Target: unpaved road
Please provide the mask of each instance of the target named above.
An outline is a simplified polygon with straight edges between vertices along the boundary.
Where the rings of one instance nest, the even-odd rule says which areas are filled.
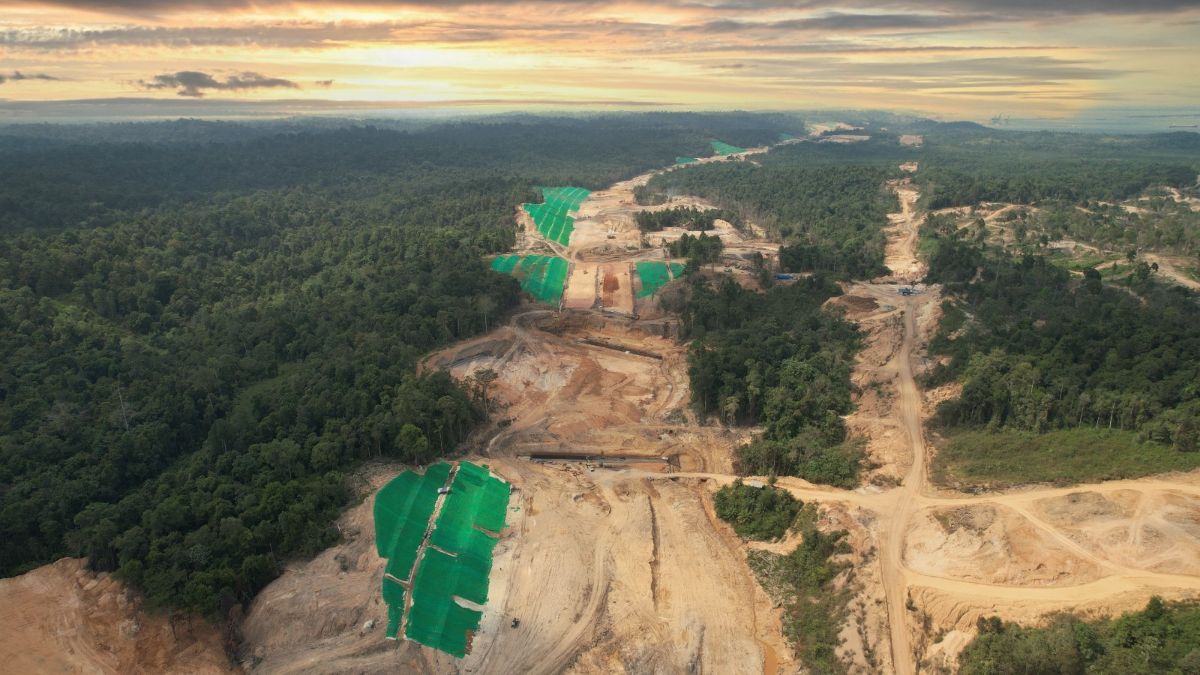
[[[782,633],[779,611],[760,589],[744,559],[749,547],[712,514],[711,491],[733,480],[732,449],[749,438],[749,431],[699,425],[689,411],[685,346],[646,331],[646,323],[588,314],[530,311],[497,330],[429,357],[423,368],[447,368],[459,378],[488,367],[500,375],[491,393],[508,424],[480,446],[477,458],[514,485],[509,524],[496,551],[489,602],[470,656],[462,662],[406,641],[385,642],[381,630],[386,611],[378,592],[384,562],[374,553],[370,500],[348,511],[338,523],[346,541],[308,561],[294,563],[256,599],[244,624],[244,657],[261,673],[410,671],[415,672],[795,672],[799,668]],[[872,358],[856,366],[856,383],[879,385],[862,430],[879,449],[882,482],[854,490],[836,489],[786,477],[777,483],[804,501],[820,503],[831,527],[852,527],[867,629],[857,649],[882,656],[853,672],[917,673],[934,656],[949,665],[971,637],[976,616],[995,615],[1028,623],[1060,610],[1112,612],[1135,608],[1154,593],[1169,598],[1200,597],[1200,477],[1194,474],[975,495],[954,493],[928,486],[922,421],[931,404],[914,380],[940,297],[936,287],[909,298],[898,296],[898,284],[919,280],[917,192],[908,182],[898,182],[900,212],[889,217],[888,278],[849,285],[843,303],[857,308],[850,318],[871,324]],[[95,647],[122,638],[90,636],[98,619],[81,615],[72,627],[24,613],[0,647],[45,642],[72,657],[65,669],[110,670],[110,656]],[[668,457],[674,470],[664,474],[654,462],[614,470],[531,462],[520,457],[541,452]],[[153,662],[140,652],[126,673],[152,662],[168,667],[175,653],[219,653],[183,643]],[[401,470],[376,466],[374,488]],[[61,600],[44,601],[60,617]],[[631,252],[612,259],[633,260],[641,253]]]
[[[1145,252],[1139,256],[1149,263],[1157,263],[1159,267],[1159,273],[1166,276],[1176,283],[1192,290],[1200,291],[1200,281],[1192,277],[1182,269],[1190,261],[1193,268],[1200,268],[1194,260],[1188,261],[1180,256],[1169,256],[1155,253]]]
[[[726,672],[758,672],[774,661],[769,652],[785,652],[777,618],[762,601],[745,602],[761,594],[741,559],[746,547],[722,533],[722,523],[700,518],[711,490],[735,480],[729,460],[735,441],[689,421],[664,422],[688,400],[683,349],[666,340],[637,335],[636,321],[621,328],[593,323],[550,334],[531,328],[488,360],[470,342],[444,355],[459,376],[484,366],[496,368],[514,423],[489,443],[498,471],[511,475],[524,497],[521,527],[504,559],[499,557],[498,616],[535,616],[529,634],[485,630],[467,666],[473,672],[499,672],[544,663],[546,672],[568,668],[582,672],[701,668]],[[840,490],[785,477],[777,483],[800,499],[824,504],[831,512],[858,513],[878,551],[873,569],[859,571],[877,580],[886,626],[873,646],[890,654],[879,669],[904,674],[917,673],[932,652],[948,664],[969,639],[976,616],[995,614],[1029,622],[1056,610],[1117,611],[1133,608],[1151,596],[1200,597],[1200,481],[1194,476],[1167,476],[1061,488],[1033,488],[1001,494],[964,495],[935,489],[927,483],[923,419],[929,406],[913,375],[941,299],[936,286],[906,298],[897,289],[923,277],[925,270],[917,255],[919,219],[916,188],[903,181],[893,184],[902,209],[889,218],[888,277],[849,286],[846,303],[867,308],[860,319],[893,328],[872,333],[882,362],[866,365],[890,393],[874,415],[903,451],[877,457],[892,464],[900,485]],[[503,458],[541,448],[675,455],[680,470],[671,474],[634,468],[588,472],[581,467],[549,467]],[[661,362],[600,353],[578,341],[583,336],[596,336],[662,354]],[[948,638],[932,646],[932,632],[945,632]],[[719,553],[721,540],[739,555]]]

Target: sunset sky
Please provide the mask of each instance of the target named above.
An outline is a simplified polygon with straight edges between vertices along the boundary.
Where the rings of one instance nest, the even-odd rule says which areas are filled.
[[[315,3],[229,0],[68,0],[49,3],[0,1],[0,99],[12,110],[35,111],[47,101],[134,99],[149,108],[187,101],[234,101],[316,109],[419,108],[423,106],[712,109],[878,108],[972,118],[1004,113],[1016,116],[1067,116],[1095,107],[1179,107],[1200,105],[1200,3],[1196,0],[952,0],[860,2],[738,0],[462,2],[448,1]]]

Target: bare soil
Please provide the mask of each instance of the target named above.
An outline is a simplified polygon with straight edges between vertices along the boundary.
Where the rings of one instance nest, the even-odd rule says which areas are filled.
[[[5,608],[0,617],[0,671],[11,673],[158,673],[222,674],[235,672],[237,668],[227,655],[219,628],[200,619],[144,611],[140,596],[109,576],[88,571],[82,560],[66,558],[19,576],[0,580],[0,594]]]

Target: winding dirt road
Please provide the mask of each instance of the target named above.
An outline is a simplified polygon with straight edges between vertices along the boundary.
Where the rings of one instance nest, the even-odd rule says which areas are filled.
[[[1200,478],[1191,474],[1053,488],[1042,487],[975,495],[948,492],[929,485],[923,419],[926,402],[914,374],[941,290],[933,286],[912,297],[899,295],[899,287],[921,280],[926,270],[916,255],[919,242],[918,192],[908,180],[893,183],[901,209],[888,217],[887,277],[851,285],[846,292],[877,308],[868,318],[894,323],[881,352],[890,356],[872,375],[884,378],[891,392],[883,417],[908,451],[890,460],[900,481],[895,487],[841,490],[786,477],[776,483],[801,499],[870,515],[857,518],[874,538],[876,571],[887,624],[875,641],[887,640],[891,673],[919,673],[932,645],[931,616],[937,632],[960,631],[950,642],[960,647],[970,639],[975,617],[994,614],[1028,623],[1054,611],[1130,609],[1155,594],[1170,598],[1200,597]],[[576,449],[633,448],[655,455],[675,453],[679,447],[701,455],[666,475],[634,467],[591,475],[563,474],[561,479],[519,462],[503,462],[526,477],[530,509],[544,519],[551,510],[574,509],[572,523],[595,529],[568,548],[536,539],[514,541],[514,557],[560,555],[581,568],[554,586],[587,585],[586,593],[557,608],[551,623],[565,619],[575,628],[562,635],[488,645],[489,657],[472,663],[482,672],[525,662],[535,652],[561,666],[606,668],[601,658],[640,640],[632,633],[596,634],[597,626],[633,624],[651,643],[684,627],[704,637],[674,644],[702,662],[740,672],[757,657],[740,646],[749,637],[742,629],[737,640],[712,641],[724,619],[711,600],[701,601],[691,577],[742,589],[746,578],[735,559],[714,555],[714,535],[696,519],[695,493],[680,482],[726,484],[736,480],[728,456],[733,439],[717,439],[714,428],[663,422],[668,412],[685,404],[687,389],[681,351],[664,340],[637,339],[665,356],[662,362],[633,366],[600,349],[533,329],[506,328],[477,340],[482,343],[507,329],[511,343],[490,361],[514,386],[514,401],[528,399],[531,382],[552,388],[487,445],[504,456],[549,439]],[[538,581],[547,577],[513,569],[512,591],[534,616],[552,595]],[[465,370],[476,356],[469,342],[451,351],[442,364]],[[644,664],[681,666],[665,654],[639,645]],[[985,515],[986,537],[951,520]],[[739,598],[740,627],[765,615]],[[573,363],[563,386],[553,384],[554,364]],[[916,534],[921,525],[943,529],[941,543]],[[541,505],[566,477],[573,490]],[[675,511],[687,503],[691,521],[673,522]],[[520,359],[539,361],[536,372],[516,362]],[[685,444],[670,435],[684,432],[694,435]],[[979,563],[985,548],[993,570]],[[644,559],[649,573],[628,559]],[[601,511],[591,516],[589,502]]]
[[[927,483],[927,447],[923,430],[923,395],[914,378],[913,363],[920,350],[917,316],[924,305],[940,299],[936,287],[914,297],[899,296],[896,280],[913,281],[925,272],[916,255],[920,217],[913,208],[919,196],[908,182],[893,185],[900,199],[901,213],[893,214],[887,262],[893,274],[870,283],[855,283],[850,293],[876,300],[882,312],[902,315],[902,341],[888,365],[896,372],[893,414],[911,446],[912,460],[899,487],[884,491],[864,489],[844,490],[811,484],[796,478],[780,478],[776,484],[803,501],[850,505],[872,511],[880,549],[879,570],[886,606],[893,671],[905,675],[916,673],[920,667],[917,656],[925,645],[915,644],[913,609],[921,610],[914,597],[932,592],[953,597],[957,606],[977,607],[980,612],[1029,619],[1045,613],[1083,608],[1123,609],[1143,602],[1152,594],[1180,597],[1200,597],[1200,565],[1192,566],[1187,574],[1153,569],[1174,554],[1194,558],[1193,549],[1200,549],[1200,531],[1186,531],[1151,512],[1168,497],[1194,504],[1194,510],[1185,513],[1184,523],[1200,517],[1200,481],[1194,473],[1079,485],[1063,488],[1036,487],[1008,492],[971,495],[932,490]],[[1037,534],[1099,570],[1099,579],[1066,580],[1053,586],[993,583],[931,574],[914,569],[906,557],[913,520],[922,512],[936,512],[965,507],[1008,508]],[[1047,520],[1043,513],[1047,506],[1084,495],[1110,501],[1136,494],[1136,502],[1127,520],[1117,519],[1108,529],[1122,528],[1135,561],[1119,561],[1103,540],[1095,541]],[[721,485],[734,481],[736,476],[710,473],[680,473],[669,476],[646,473],[648,479],[704,478]],[[1158,539],[1171,535],[1164,552],[1140,553],[1147,530]]]

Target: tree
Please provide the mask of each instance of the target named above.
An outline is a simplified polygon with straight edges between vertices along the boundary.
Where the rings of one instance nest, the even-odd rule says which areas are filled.
[[[1200,450],[1200,432],[1194,416],[1190,414],[1186,414],[1180,421],[1173,434],[1173,446],[1175,450],[1182,452],[1195,452]]]
[[[484,406],[486,412],[490,413],[490,407],[489,390],[491,386],[498,378],[498,374],[492,368],[485,368],[475,372],[472,377],[475,384],[477,394],[477,398]]]

